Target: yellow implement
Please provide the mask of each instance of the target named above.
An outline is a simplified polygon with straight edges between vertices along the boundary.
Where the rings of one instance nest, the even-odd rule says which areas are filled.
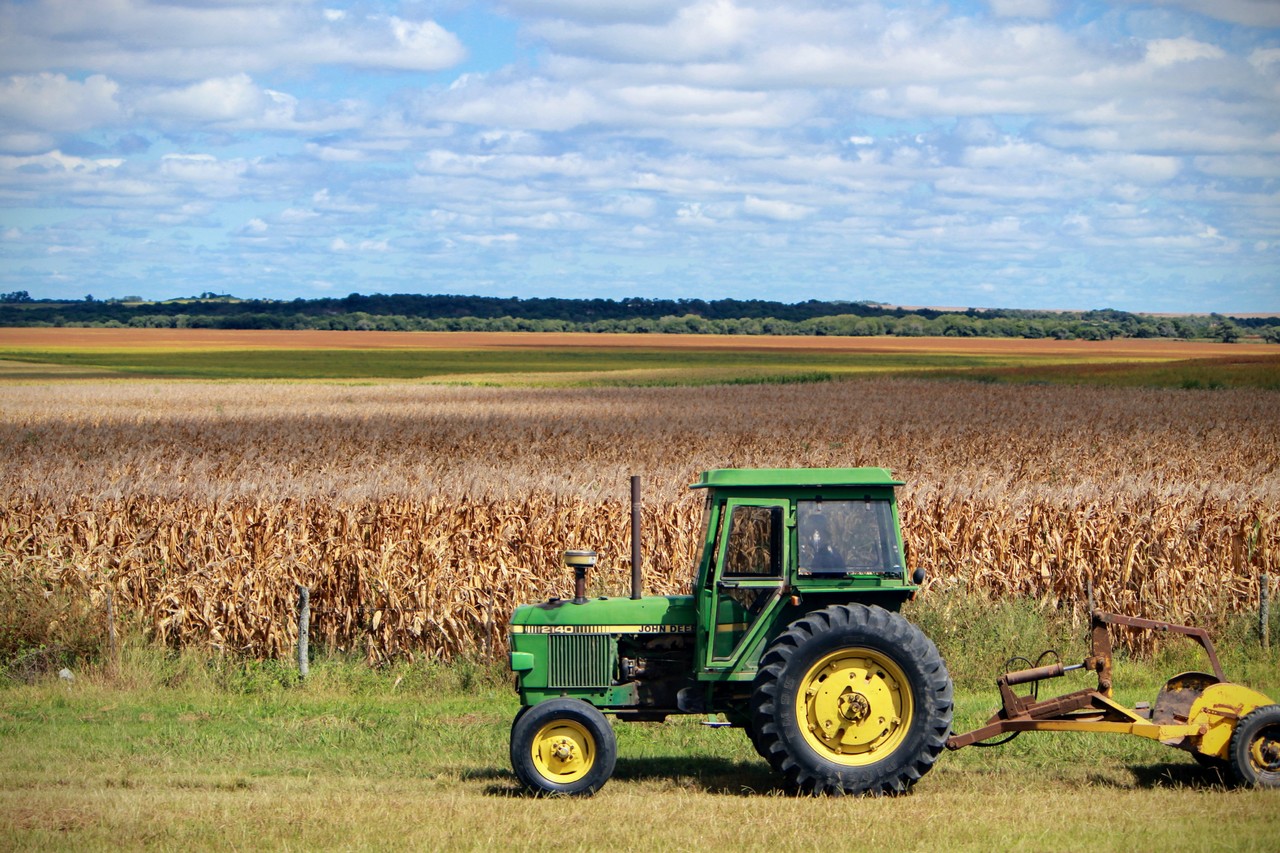
[[[1001,674],[997,681],[1003,707],[982,727],[948,739],[947,748],[956,749],[972,745],[993,746],[989,739],[1029,731],[1068,731],[1128,734],[1155,740],[1192,753],[1199,761],[1224,764],[1241,786],[1280,787],[1280,706],[1258,691],[1227,681],[1207,632],[1200,628],[1094,611],[1092,616],[1092,654],[1079,664],[1065,666],[1059,662]],[[1171,678],[1160,691],[1153,708],[1143,703],[1132,709],[1113,701],[1112,651],[1108,625],[1181,634],[1196,640],[1204,649],[1214,672],[1185,672]],[[1013,687],[1062,676],[1078,669],[1097,673],[1098,687],[1043,700],[1034,693],[1020,696]]]

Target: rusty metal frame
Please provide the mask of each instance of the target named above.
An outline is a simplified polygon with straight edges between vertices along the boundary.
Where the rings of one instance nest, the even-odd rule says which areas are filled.
[[[1150,720],[1150,710],[1143,708],[1129,709],[1113,701],[1112,659],[1113,649],[1109,631],[1110,624],[1134,630],[1149,630],[1181,634],[1203,646],[1218,681],[1227,681],[1207,631],[1202,628],[1096,611],[1091,614],[1091,654],[1078,665],[1066,666],[1058,663],[1005,673],[996,680],[1003,707],[980,728],[948,739],[946,747],[953,750],[980,743],[1003,734],[1027,731],[1072,731],[1129,734],[1164,741],[1204,734],[1208,726]],[[1017,685],[1034,683],[1082,669],[1097,673],[1098,686],[1041,701],[1034,695],[1020,696],[1012,689]]]

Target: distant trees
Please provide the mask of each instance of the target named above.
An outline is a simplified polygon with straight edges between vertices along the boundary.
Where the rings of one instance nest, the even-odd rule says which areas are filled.
[[[1107,310],[1076,312],[985,310],[948,311],[894,308],[872,303],[810,300],[796,303],[728,299],[720,300],[627,298],[622,300],[494,297],[449,295],[379,294],[308,300],[244,300],[208,291],[195,298],[156,302],[137,299],[34,300],[25,290],[0,295],[0,326],[89,326],[151,328],[300,329],[404,331],[573,331],[608,333],[858,336],[885,335],[901,336],[1002,337],[1101,340],[1116,338],[1158,338],[1207,339],[1231,342],[1253,338],[1280,343],[1280,318],[1207,315],[1166,317]]]

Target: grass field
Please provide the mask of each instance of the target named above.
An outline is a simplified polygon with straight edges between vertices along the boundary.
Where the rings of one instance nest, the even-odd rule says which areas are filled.
[[[1280,790],[1236,791],[1182,753],[1137,738],[1029,734],[1002,748],[946,753],[909,796],[876,800],[791,798],[738,730],[706,728],[694,717],[657,724],[616,723],[620,754],[614,778],[590,801],[522,797],[509,768],[506,739],[516,700],[499,673],[487,669],[396,667],[379,673],[338,661],[318,660],[305,687],[282,668],[186,655],[159,660],[153,652],[127,653],[122,677],[0,689],[0,848],[9,849],[174,848],[652,850],[793,849],[828,846],[836,836],[873,849],[991,851],[1001,849],[1271,851],[1280,827]],[[957,727],[977,724],[992,704],[992,690],[965,689],[958,696]],[[1151,668],[1123,667],[1122,701],[1151,698],[1158,680]]]

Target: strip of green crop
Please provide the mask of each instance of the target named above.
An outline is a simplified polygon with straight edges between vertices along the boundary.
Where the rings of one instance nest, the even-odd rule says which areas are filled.
[[[1250,388],[1265,390],[1280,390],[1280,354],[1272,356],[1256,356],[1241,358],[1196,359],[1147,363],[1042,364],[1011,367],[947,369],[935,372],[935,377],[976,381],[1022,384],[1089,385],[1112,387],[1150,387],[1196,389]]]
[[[703,350],[654,347],[630,349],[564,347],[558,348],[448,349],[300,349],[168,350],[0,349],[0,360],[9,363],[0,378],[29,379],[110,375],[163,378],[231,380],[419,380],[489,384],[623,385],[627,386],[818,382],[873,374],[1021,384],[1075,384],[1133,387],[1280,389],[1280,355],[1170,361],[1106,361],[1056,356],[1014,355],[973,355],[941,352],[899,353],[835,352],[819,350]]]
[[[183,351],[137,350],[0,350],[0,359],[110,371],[136,376],[217,379],[444,379],[470,377],[500,379],[507,375],[576,374],[565,379],[576,384],[696,384],[731,381],[789,381],[792,376],[837,375],[870,372],[912,372],[948,369],[1000,368],[1044,361],[1037,358],[923,353],[919,354],[839,353],[819,351],[569,348],[485,350],[481,349],[313,350],[304,349]]]

